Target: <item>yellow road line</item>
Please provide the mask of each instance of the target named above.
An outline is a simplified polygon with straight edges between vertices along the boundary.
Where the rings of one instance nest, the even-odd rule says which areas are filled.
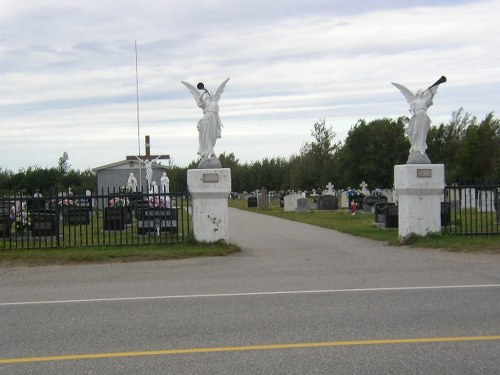
[[[176,349],[128,352],[81,354],[17,358],[8,358],[0,359],[0,364],[11,364],[33,362],[61,361],[70,360],[95,359],[130,357],[136,357],[170,355],[207,353],[224,352],[264,350],[289,349],[300,349],[309,348],[332,347],[374,345],[393,344],[432,343],[457,342],[486,341],[491,341],[500,340],[500,335],[493,335],[491,336],[475,336],[453,337],[419,338],[395,339],[371,340],[340,341],[326,342],[299,343],[281,344],[239,346]]]

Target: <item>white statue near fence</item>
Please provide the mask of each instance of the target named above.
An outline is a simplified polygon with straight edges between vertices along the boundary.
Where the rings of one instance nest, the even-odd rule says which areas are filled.
[[[181,81],[190,91],[195,99],[197,104],[203,111],[203,118],[198,122],[197,127],[199,134],[199,145],[198,154],[201,158],[198,168],[220,168],[220,163],[215,154],[214,149],[217,139],[221,137],[221,130],[222,124],[219,115],[219,111],[218,102],[227,82],[231,78],[227,78],[218,87],[214,94],[209,93],[202,83],[198,83],[197,87],[185,81]]]
[[[411,144],[410,155],[407,164],[431,164],[426,152],[427,146],[426,142],[428,131],[430,127],[431,121],[427,114],[427,110],[433,103],[433,97],[437,92],[438,86],[447,80],[443,75],[437,82],[425,90],[417,90],[415,94],[403,85],[393,82],[392,84],[400,90],[407,100],[410,105],[410,112],[412,116],[406,129],[405,130]]]
[[[163,193],[169,193],[169,179],[166,173],[167,172],[163,172],[162,176],[160,180],[160,192]]]

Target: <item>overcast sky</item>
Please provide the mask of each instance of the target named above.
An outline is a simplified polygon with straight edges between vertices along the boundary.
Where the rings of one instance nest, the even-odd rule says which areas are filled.
[[[448,122],[453,111],[460,108],[481,119],[489,112],[499,113],[500,93],[500,1],[419,0],[415,1],[389,0],[372,1],[336,0],[267,0],[247,1],[227,0],[83,1],[61,0],[0,0],[0,168],[14,171],[31,166],[55,167],[60,156],[67,151],[70,165],[76,169],[93,168],[122,160],[128,155],[144,154],[144,135],[150,135],[152,154],[169,154],[177,166],[185,166],[197,158],[198,137],[196,125],[202,114],[188,90],[179,81],[204,82],[208,90],[214,90],[227,77],[231,77],[218,105],[224,128],[215,148],[216,154],[233,152],[241,162],[250,162],[269,157],[286,157],[298,153],[304,142],[312,140],[311,131],[315,122],[323,118],[334,130],[337,141],[343,141],[349,130],[359,119],[394,118],[408,114],[408,103],[391,82],[401,83],[413,91],[427,87],[444,74],[449,80],[440,87],[428,113],[433,123]],[[135,40],[138,48],[139,104],[139,128],[137,118]]]

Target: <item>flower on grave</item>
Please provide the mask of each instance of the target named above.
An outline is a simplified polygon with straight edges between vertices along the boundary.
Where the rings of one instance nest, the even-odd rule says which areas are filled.
[[[129,194],[133,192],[132,187],[130,186],[123,186],[119,187],[119,193],[125,194]]]
[[[10,218],[13,223],[12,228],[14,232],[23,233],[31,228],[31,216],[27,209],[27,202],[25,201],[22,202],[18,201],[10,208]]]
[[[370,195],[375,198],[380,199],[386,198],[381,189],[376,189],[372,191]]]
[[[360,191],[362,190],[356,189],[352,189],[352,188],[348,190],[347,189],[346,194],[349,199],[359,198],[363,198],[364,196],[364,194]]]
[[[109,203],[109,207],[122,207],[129,206],[130,203],[128,197],[118,198],[120,197],[113,197],[115,198],[111,198],[108,203]]]
[[[165,202],[162,198],[158,197],[152,197],[149,201],[149,206],[152,208],[165,208]]]
[[[63,199],[59,201],[59,205],[65,207],[70,206],[74,206],[75,204],[73,200],[65,198],[66,199]]]

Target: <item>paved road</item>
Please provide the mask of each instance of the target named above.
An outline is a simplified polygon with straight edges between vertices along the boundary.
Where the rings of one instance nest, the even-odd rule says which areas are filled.
[[[228,257],[106,265],[0,269],[0,374],[46,373],[167,374],[243,374],[430,373],[497,374],[500,363],[500,256],[461,254],[390,246],[302,224],[230,209],[230,238],[244,249],[240,254]]]

